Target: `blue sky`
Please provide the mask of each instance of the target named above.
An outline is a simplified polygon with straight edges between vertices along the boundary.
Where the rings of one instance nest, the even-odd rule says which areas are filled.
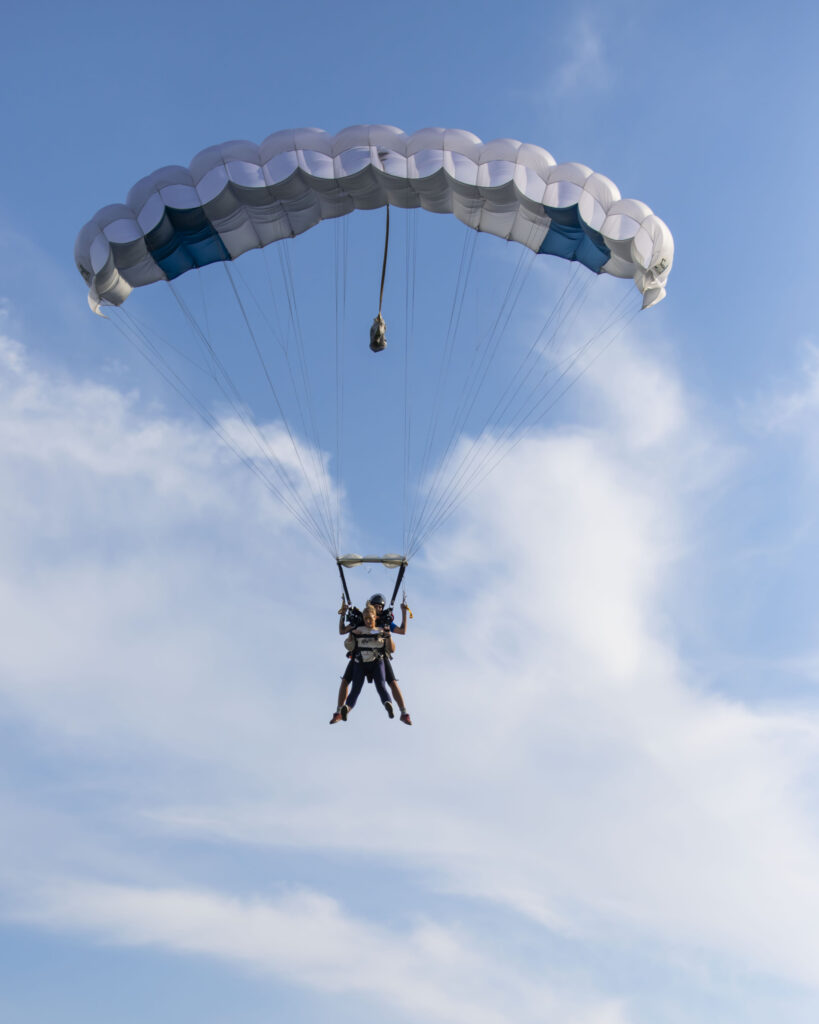
[[[816,13],[800,4],[628,4],[312,5],[306,10],[179,3],[56,8],[36,2],[5,13],[0,48],[0,91],[5,150],[0,195],[0,775],[0,1019],[18,1024],[112,1021],[326,1021],[626,1024],[814,1022],[819,1006],[817,771],[819,767],[817,609],[819,381],[815,293]],[[311,124],[332,131],[368,121],[414,130],[436,124],[529,141],[601,171],[669,223],[677,246],[668,299],[635,322],[429,542],[406,578],[415,617],[396,661],[415,725],[390,724],[367,692],[349,724],[328,729],[340,667],[335,566],[109,325],[90,314],[72,256],[75,234],[100,205],[121,200],[137,178],[216,142]],[[348,546],[390,548],[393,487],[377,504],[350,501]],[[394,457],[401,440],[387,394],[375,406],[377,459]],[[387,582],[376,573],[350,577],[356,598]],[[390,356],[400,351],[401,315],[392,308]],[[443,246],[426,269],[433,280],[453,255]],[[362,381],[351,384],[351,408],[373,400]],[[366,459],[345,484],[366,495]],[[373,312],[362,305],[355,331],[364,339]],[[509,275],[513,259],[502,245],[498,273]]]

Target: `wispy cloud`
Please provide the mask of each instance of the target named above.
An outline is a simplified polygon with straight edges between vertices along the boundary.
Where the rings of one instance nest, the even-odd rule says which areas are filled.
[[[555,65],[550,76],[550,88],[559,95],[594,92],[604,89],[611,79],[611,70],[607,59],[604,35],[600,21],[588,12],[579,12],[567,30],[563,45],[562,58]],[[555,47],[553,53],[561,54],[561,48]]]
[[[755,424],[770,432],[782,432],[815,428],[819,419],[819,346],[809,340],[802,344],[803,357],[798,379],[789,386],[785,385],[776,393],[760,398],[753,411],[752,417]]]
[[[487,1024],[557,1019],[573,1024],[623,1024],[627,1018],[618,1002],[566,998],[542,981],[529,980],[509,965],[476,949],[464,935],[424,920],[403,931],[381,927],[346,914],[337,901],[317,892],[302,890],[289,892],[276,901],[231,899],[209,891],[154,889],[66,882],[39,895],[39,901],[19,916],[24,920],[59,929],[75,929],[114,944],[162,948],[178,953],[206,955],[279,976],[295,984],[338,995],[357,996],[396,1011],[410,1020]]]

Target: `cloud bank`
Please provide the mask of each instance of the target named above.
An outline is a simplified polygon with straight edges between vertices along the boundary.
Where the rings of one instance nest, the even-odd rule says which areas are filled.
[[[388,721],[367,692],[347,726],[326,727],[342,662],[325,566],[251,479],[198,428],[143,408],[136,395],[31,371],[22,347],[6,339],[0,348],[2,516],[0,610],[9,632],[0,652],[0,685],[6,725],[22,736],[21,765],[48,753],[61,764],[60,806],[74,805],[70,822],[56,813],[57,796],[29,774],[14,799],[4,794],[13,836],[2,879],[9,917],[107,942],[214,956],[309,988],[360,997],[403,1019],[625,1022],[638,1019],[590,964],[552,962],[537,943],[524,955],[508,945],[510,935],[534,934],[573,951],[612,948],[675,963],[723,964],[816,989],[819,954],[812,925],[819,911],[819,851],[808,785],[819,756],[815,716],[758,710],[708,692],[680,652],[674,627],[690,565],[690,508],[730,464],[722,447],[694,417],[673,370],[633,344],[583,380],[596,420],[525,440],[434,543],[411,576],[413,619],[396,664],[415,722],[412,731]],[[309,885],[294,867],[256,897],[247,896],[239,870],[207,881],[189,877],[187,855],[215,844],[238,857],[321,856],[327,872]],[[366,871],[391,871],[409,895],[389,924],[366,904]]]

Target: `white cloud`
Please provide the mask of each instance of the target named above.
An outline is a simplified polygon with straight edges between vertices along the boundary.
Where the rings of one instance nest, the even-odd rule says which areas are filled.
[[[689,541],[689,505],[725,466],[725,454],[691,413],[673,373],[635,348],[618,351],[616,366],[584,379],[607,411],[595,427],[534,437],[519,446],[408,576],[416,618],[396,662],[416,726],[389,723],[367,693],[347,726],[327,727],[341,661],[324,563],[310,555],[244,471],[232,467],[204,433],[144,412],[112,390],[33,375],[18,348],[6,346],[1,471],[3,504],[1,608],[9,635],[0,652],[0,684],[10,713],[62,750],[69,776],[77,750],[96,763],[130,828],[243,845],[293,848],[345,859],[351,853],[387,864],[427,890],[454,893],[473,904],[504,908],[581,943],[650,944],[670,957],[701,952],[816,987],[819,854],[805,779],[817,767],[817,729],[811,717],[757,711],[703,692],[676,648],[674,600]],[[501,991],[512,990],[520,1020],[539,1019],[531,1001],[543,995],[537,978],[511,966],[500,935],[455,935],[433,923],[403,934],[345,915],[336,902],[308,893],[257,906],[176,883],[180,863],[150,892],[132,881],[139,856],[131,844],[116,887],[74,882],[39,904],[38,885],[26,880],[23,895],[38,919],[127,942],[147,942],[250,962],[244,929],[254,920],[275,952],[261,965],[310,985],[323,985],[339,960],[308,954],[312,938],[325,925],[343,942],[390,950],[407,978],[430,971],[422,993],[447,1019],[501,1013],[495,997],[466,1001],[431,965],[451,948],[454,979],[494,959]],[[39,846],[33,861],[42,877],[60,873],[59,842]],[[389,1000],[373,970],[354,984],[381,1000]],[[622,1010],[608,1003],[588,1009],[589,1020],[619,1020]],[[275,937],[290,930],[298,937],[291,955]]]
[[[278,975],[292,983],[343,996],[357,996],[386,1007],[411,1020],[461,1022],[465,1020],[486,1024],[552,1019],[574,1024],[621,1024],[626,1018],[617,1002],[566,998],[543,982],[526,979],[514,967],[478,950],[461,934],[424,920],[403,931],[381,927],[346,915],[336,900],[304,889],[286,893],[277,900],[236,900],[206,891],[134,888],[66,882],[40,895],[38,904],[20,915],[21,919],[55,928],[77,929],[114,944],[158,947],[181,953],[196,953],[231,961],[253,970]]]
[[[113,730],[118,741],[143,729],[172,745],[183,739],[198,713],[193,694],[230,721],[236,712],[222,685],[225,675],[243,665],[246,655],[231,649],[231,628],[255,633],[277,604],[234,608],[230,597],[245,576],[247,560],[289,577],[297,594],[296,564],[313,565],[316,553],[287,515],[206,429],[138,411],[137,397],[91,383],[47,378],[27,367],[22,348],[4,338],[0,352],[0,457],[3,476],[0,608],[9,636],[0,653],[0,684],[9,700],[64,731],[104,738]],[[205,607],[223,628],[202,621]],[[157,714],[157,709],[171,703],[173,715]]]
[[[592,443],[569,439],[526,448],[471,512],[461,545],[449,546],[450,562],[419,603],[426,621],[400,655],[405,689],[423,732],[423,752],[401,751],[400,770],[389,777],[400,796],[394,815],[383,811],[383,779],[369,765],[380,743],[369,738],[344,761],[356,782],[354,800],[326,792],[316,777],[295,785],[292,805],[268,799],[241,807],[189,810],[208,819],[203,832],[254,842],[356,851],[425,871],[448,891],[504,904],[570,935],[612,934],[702,949],[815,987],[818,949],[805,938],[819,906],[816,872],[819,853],[806,811],[802,772],[817,765],[817,724],[796,716],[764,714],[694,691],[668,642],[657,576],[673,559],[660,480],[640,500],[595,461]],[[461,604],[455,623],[432,591],[444,592],[456,564],[465,574],[478,570],[477,596]],[[533,492],[545,482],[560,501],[532,504]],[[170,827],[185,828],[185,811],[178,808]],[[542,475],[532,477],[535,457]]]

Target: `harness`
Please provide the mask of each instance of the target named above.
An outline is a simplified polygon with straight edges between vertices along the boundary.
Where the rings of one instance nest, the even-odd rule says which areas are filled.
[[[353,659],[359,663],[370,664],[383,659],[386,653],[385,636],[380,629],[372,633],[359,633],[358,629],[363,627],[358,627],[351,634],[355,639],[356,645],[352,655]]]

